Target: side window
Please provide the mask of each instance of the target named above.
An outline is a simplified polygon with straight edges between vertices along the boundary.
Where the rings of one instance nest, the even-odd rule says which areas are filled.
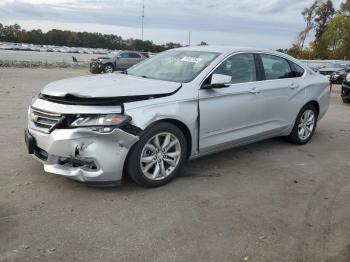
[[[120,57],[123,58],[129,58],[129,53],[128,52],[124,52],[120,54]]]
[[[262,54],[259,56],[261,57],[265,73],[266,79],[267,80],[281,79],[288,78],[292,78],[293,76],[293,72],[292,72],[289,64],[286,59],[272,55]]]
[[[232,77],[231,83],[233,84],[251,82],[256,81],[256,72],[254,56],[253,54],[238,54],[230,57],[223,62],[214,72],[214,74],[222,74],[227,75]]]
[[[141,56],[139,54],[135,53],[129,53],[129,58],[141,58]]]
[[[293,77],[299,77],[303,76],[303,75],[305,71],[303,68],[298,65],[294,63],[290,62],[292,66],[292,69]]]

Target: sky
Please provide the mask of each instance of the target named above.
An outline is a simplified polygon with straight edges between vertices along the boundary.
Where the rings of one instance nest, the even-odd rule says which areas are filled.
[[[151,40],[158,44],[169,42],[178,42],[184,45],[189,43],[189,32],[191,32],[191,46],[204,41],[211,45],[228,45],[258,47],[274,49],[290,47],[291,43],[304,26],[304,22],[301,13],[304,8],[311,4],[312,0],[165,0],[145,0],[144,40]],[[41,29],[45,31],[55,28],[76,31],[82,31],[108,33],[120,35],[124,38],[141,38],[141,26],[142,0],[0,0],[0,23],[7,24],[19,23],[24,29]],[[342,0],[332,0],[337,8]]]

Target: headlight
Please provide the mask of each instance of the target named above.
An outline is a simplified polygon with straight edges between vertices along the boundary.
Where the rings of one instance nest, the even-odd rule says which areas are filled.
[[[347,74],[346,79],[347,82],[350,82],[350,74]]]
[[[80,116],[73,122],[70,125],[71,128],[88,128],[91,130],[103,133],[111,132],[112,130],[128,123],[131,121],[131,117],[127,115],[113,114],[110,114],[106,115],[96,115]]]

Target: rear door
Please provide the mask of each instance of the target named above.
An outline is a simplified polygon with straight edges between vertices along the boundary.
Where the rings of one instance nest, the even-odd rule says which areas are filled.
[[[140,62],[142,58],[141,55],[135,52],[129,52],[128,61],[128,67],[130,67]]]
[[[265,106],[261,108],[262,112],[259,112],[265,116],[266,124],[272,127],[273,130],[279,131],[283,131],[283,129],[287,129],[293,123],[298,112],[301,108],[304,101],[305,93],[304,89],[302,89],[303,81],[302,76],[304,73],[304,69],[290,61],[282,57],[269,54],[259,54],[260,62],[266,79],[260,89],[260,96],[265,102]]]

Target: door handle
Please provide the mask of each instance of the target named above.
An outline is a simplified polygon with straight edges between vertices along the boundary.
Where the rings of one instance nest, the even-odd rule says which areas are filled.
[[[260,92],[260,90],[256,88],[252,88],[254,89],[250,90],[250,93],[253,94],[259,94]]]
[[[293,84],[290,85],[291,90],[292,89],[296,89],[299,88],[299,85],[293,83]]]

